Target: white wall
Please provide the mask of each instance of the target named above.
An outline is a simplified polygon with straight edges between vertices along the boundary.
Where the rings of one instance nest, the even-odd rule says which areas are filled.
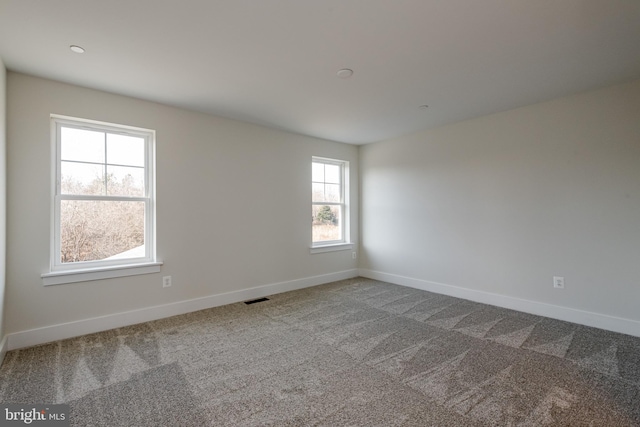
[[[9,72],[8,77],[8,258],[6,330],[11,333],[250,288],[344,271],[358,271],[349,251],[310,255],[310,163],[312,155],[349,160],[351,165],[352,222],[353,238],[357,242],[358,194],[358,147],[293,134],[226,119]],[[161,273],[117,279],[43,287],[40,274],[47,271],[49,262],[50,180],[51,157],[49,119],[52,113],[155,129],[157,133],[157,237],[158,257],[165,262]],[[160,278],[165,275],[173,276],[173,286],[163,290]]]
[[[7,197],[6,190],[6,124],[6,70],[0,57],[0,364],[4,356],[5,346],[5,325],[4,321],[5,289],[6,257],[6,201]]]
[[[505,301],[485,293],[547,304],[636,321],[640,318],[640,80],[630,83],[500,113],[362,147],[360,151],[362,234],[361,265],[364,273],[402,282],[421,283],[429,287],[499,303]],[[553,275],[565,276],[565,290],[553,290]],[[630,321],[624,331],[640,335],[640,323]]]

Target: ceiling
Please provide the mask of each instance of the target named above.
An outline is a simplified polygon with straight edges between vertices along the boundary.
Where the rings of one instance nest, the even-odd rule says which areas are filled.
[[[346,143],[362,144],[391,138],[443,124],[497,112],[595,88],[640,78],[640,0],[107,0],[0,0],[0,56],[9,70],[57,80]],[[343,80],[335,74],[344,67],[354,70],[353,76]],[[72,53],[68,47],[73,44],[86,48],[85,54]]]

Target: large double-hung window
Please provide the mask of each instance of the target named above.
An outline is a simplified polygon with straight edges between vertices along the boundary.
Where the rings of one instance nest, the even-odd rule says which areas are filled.
[[[59,279],[64,275],[126,268],[131,270],[114,276],[154,272],[160,269],[135,271],[133,267],[157,265],[155,249],[155,193],[154,156],[155,132],[151,130],[52,115],[52,131],[55,147],[51,257],[51,273],[43,275],[46,284],[64,283],[77,280]]]

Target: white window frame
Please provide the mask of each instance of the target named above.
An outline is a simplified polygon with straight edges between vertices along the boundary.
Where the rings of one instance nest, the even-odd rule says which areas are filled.
[[[320,163],[340,166],[340,202],[317,202],[311,201],[311,206],[338,206],[340,210],[340,222],[342,239],[338,240],[317,242],[313,242],[313,232],[311,229],[311,244],[310,253],[319,253],[343,250],[351,250],[353,246],[350,235],[350,216],[349,193],[349,161],[334,159],[324,157],[312,156],[312,163]],[[311,180],[312,184],[316,181]]]
[[[159,272],[162,262],[156,260],[155,191],[155,130],[51,114],[52,170],[51,206],[50,267],[49,272],[42,274],[44,285],[51,285]],[[145,140],[145,193],[142,197],[98,195],[75,195],[61,194],[61,131],[63,127],[98,131],[108,133],[139,137]],[[60,208],[62,200],[130,201],[139,201],[145,203],[145,230],[144,234],[145,252],[143,257],[62,263],[60,259],[61,246],[60,229]]]

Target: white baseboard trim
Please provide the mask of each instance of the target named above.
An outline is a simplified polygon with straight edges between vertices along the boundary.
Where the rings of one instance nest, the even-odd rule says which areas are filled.
[[[59,324],[8,334],[3,341],[9,343],[3,347],[12,350],[64,339],[155,320],[218,306],[225,305],[319,285],[358,276],[358,269],[343,271],[250,288],[157,306],[148,307],[136,310]]]
[[[5,335],[0,342],[0,365],[1,367],[5,357],[8,350],[8,335]]]
[[[622,318],[560,306],[470,289],[398,275],[365,269],[359,269],[359,275],[363,277],[441,294],[533,314],[620,333],[640,337],[640,321]]]

